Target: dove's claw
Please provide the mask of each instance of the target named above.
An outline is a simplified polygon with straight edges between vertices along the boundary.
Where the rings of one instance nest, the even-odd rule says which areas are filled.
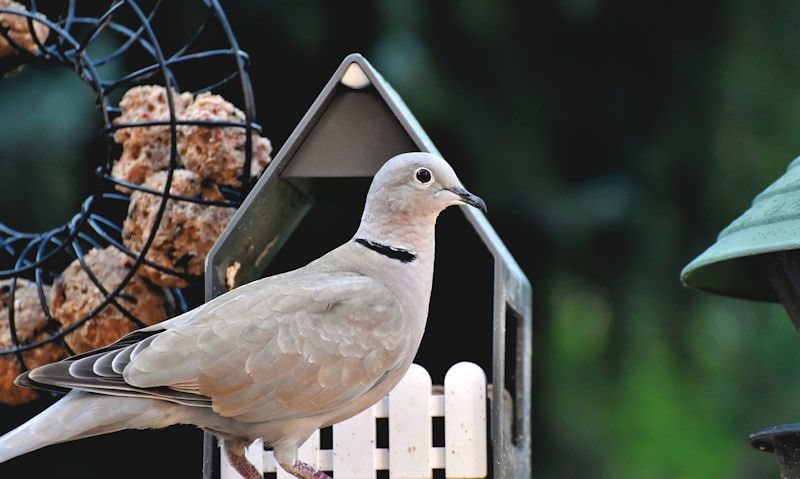
[[[299,479],[333,479],[322,471],[308,464],[298,460],[291,469],[287,469],[287,471]]]

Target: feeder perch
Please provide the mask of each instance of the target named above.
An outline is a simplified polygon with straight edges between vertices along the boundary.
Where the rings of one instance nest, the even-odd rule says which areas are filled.
[[[786,173],[755,197],[750,208],[720,232],[716,242],[681,271],[681,279],[684,285],[712,293],[760,301],[781,301],[796,330],[800,331],[800,158],[796,158],[788,167]],[[782,478],[800,478],[800,424],[788,424],[768,428],[750,435],[750,444],[757,449],[776,454]]]
[[[208,256],[206,266],[206,299],[210,299],[236,286],[259,278],[312,206],[316,191],[328,180],[335,178],[373,176],[384,162],[396,154],[412,151],[439,152],[398,95],[360,54],[352,54],[345,58],[244,201]],[[461,211],[492,256],[494,264],[492,361],[490,402],[491,406],[490,425],[486,448],[490,448],[491,470],[483,474],[498,478],[528,478],[531,473],[531,288],[529,282],[481,211],[462,207]],[[214,465],[212,438],[206,436],[204,477],[212,478]],[[513,395],[508,395],[506,379],[509,370],[513,371]],[[514,365],[506,364],[506,348],[515,348]],[[515,328],[516,344],[505,344],[509,328]],[[376,477],[373,467],[368,477]],[[337,442],[335,425],[333,442]]]

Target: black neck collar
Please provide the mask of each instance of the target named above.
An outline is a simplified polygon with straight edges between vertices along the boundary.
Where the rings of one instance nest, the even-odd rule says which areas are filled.
[[[362,238],[356,238],[354,241],[372,250],[389,258],[401,261],[403,263],[409,263],[415,261],[416,257],[412,252],[405,249],[390,246],[375,242]]]

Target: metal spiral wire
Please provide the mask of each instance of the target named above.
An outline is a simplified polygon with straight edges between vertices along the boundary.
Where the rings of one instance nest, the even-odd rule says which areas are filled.
[[[143,323],[121,306],[119,300],[124,288],[143,265],[175,275],[182,274],[144,259],[156,235],[168,201],[186,201],[233,208],[239,205],[253,183],[248,173],[251,169],[253,136],[262,129],[254,122],[255,112],[252,88],[247,70],[248,56],[239,47],[224,13],[216,0],[204,0],[181,6],[188,10],[184,18],[174,18],[174,2],[119,0],[103,5],[99,2],[68,0],[60,3],[30,1],[26,11],[0,7],[0,13],[25,16],[30,33],[39,22],[51,30],[46,42],[32,35],[37,48],[24,48],[0,24],[0,34],[18,53],[0,63],[0,74],[26,64],[56,64],[72,69],[95,94],[97,109],[103,121],[102,140],[106,155],[96,163],[97,182],[93,191],[80,206],[79,211],[62,225],[45,232],[20,232],[0,222],[0,279],[9,279],[8,324],[13,347],[0,350],[0,355],[15,355],[23,371],[28,369],[22,353],[64,338],[109,305],[117,309],[139,328]],[[177,138],[179,125],[223,126],[245,129],[245,157],[240,187],[220,187],[224,200],[214,201],[170,194],[173,174],[178,164]],[[177,118],[173,95],[167,95],[169,120],[120,124],[113,121],[122,113],[116,105],[123,92],[136,85],[160,85],[175,91],[197,93],[224,89],[226,97],[244,113],[244,122],[190,121]],[[112,138],[119,128],[141,128],[154,125],[167,125],[170,137],[169,167],[164,188],[157,191],[113,177],[110,171],[121,150]],[[103,302],[79,321],[63,328],[52,316],[44,289],[75,259],[104,297]],[[143,190],[161,197],[154,224],[140,252],[131,251],[121,240],[122,223],[130,198],[126,191]],[[19,339],[15,322],[14,297],[20,277],[35,283],[42,309],[47,318],[49,331],[46,338],[30,342]],[[102,248],[112,246],[127,254],[132,264],[123,281],[113,289],[106,290],[85,260],[86,253],[93,248]],[[184,23],[198,18],[193,32],[180,45],[168,47],[159,40],[159,34],[175,22]],[[172,288],[178,313],[188,308],[186,297],[179,288]]]

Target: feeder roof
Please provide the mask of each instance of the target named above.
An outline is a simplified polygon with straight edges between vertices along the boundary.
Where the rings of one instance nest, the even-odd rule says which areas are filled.
[[[684,268],[681,273],[681,280],[687,286],[713,293],[749,299],[767,301],[779,301],[763,271],[760,263],[762,255],[789,250],[800,249],[800,157],[792,161],[785,174],[755,197],[750,208],[720,232],[716,242]]]

